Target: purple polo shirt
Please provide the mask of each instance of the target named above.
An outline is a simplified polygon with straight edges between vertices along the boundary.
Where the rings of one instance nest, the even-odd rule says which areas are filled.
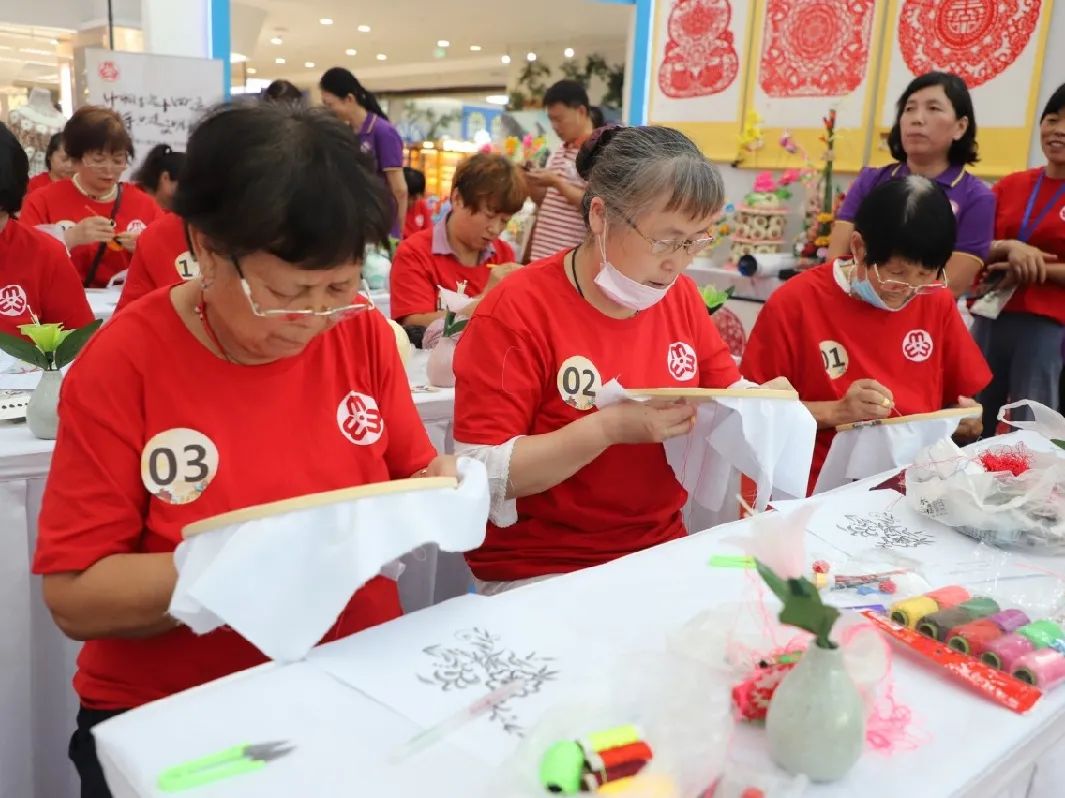
[[[392,195],[384,172],[403,168],[403,145],[401,137],[391,124],[379,116],[371,112],[367,116],[358,133],[362,151],[374,158],[377,172]],[[393,222],[392,237],[399,238],[401,234],[398,218]],[[395,213],[394,197],[393,208]]]
[[[954,210],[957,222],[957,233],[954,251],[971,255],[983,261],[987,259],[994,233],[996,206],[995,196],[983,181],[969,173],[961,166],[952,166],[934,179],[944,190]],[[848,190],[845,199],[836,216],[838,220],[853,223],[860,204],[873,188],[888,180],[904,178],[911,173],[906,163],[896,163],[883,167],[869,167],[863,168]]]

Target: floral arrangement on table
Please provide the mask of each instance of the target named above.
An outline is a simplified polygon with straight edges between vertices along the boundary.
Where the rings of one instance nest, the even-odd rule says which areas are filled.
[[[823,166],[816,168],[802,146],[786,130],[781,136],[780,145],[787,153],[800,155],[804,161],[804,166],[800,171],[807,195],[805,224],[795,246],[795,251],[803,265],[812,265],[821,262],[824,258],[830,241],[831,229],[837,212],[845,196],[834,184],[833,177],[835,153],[837,112],[833,107],[822,120],[824,132],[818,139],[826,146],[821,158]]]
[[[764,146],[764,140],[762,128],[762,117],[754,110],[747,112],[744,125],[739,135],[737,155],[731,165],[736,168],[741,165],[749,153],[756,152]]]
[[[530,134],[526,134],[522,139],[512,135],[504,140],[502,146],[502,154],[515,163],[520,165],[529,163],[541,168],[545,165],[549,152],[546,137],[542,136],[534,137]],[[487,144],[480,151],[485,152],[493,152],[494,150],[491,144]]]
[[[788,186],[801,180],[801,172],[797,169],[787,169],[777,178],[769,171],[764,171],[756,176],[751,192],[745,196],[742,204],[734,210],[733,221],[732,244],[730,258],[735,263],[744,255],[770,254],[780,252],[785,243],[784,234],[788,212],[786,202],[793,197]]]
[[[97,320],[84,327],[74,330],[66,330],[62,323],[49,323],[43,324],[30,312],[34,323],[18,326],[19,331],[26,340],[0,332],[0,348],[8,354],[45,371],[58,371],[70,363],[101,324],[102,320]]]

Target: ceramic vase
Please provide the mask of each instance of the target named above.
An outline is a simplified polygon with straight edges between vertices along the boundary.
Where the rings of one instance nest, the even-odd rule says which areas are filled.
[[[841,648],[825,649],[812,642],[798,664],[782,681],[773,695],[767,715],[766,726],[771,756],[778,765],[794,774],[803,774],[816,782],[830,782],[842,778],[861,756],[865,739],[865,708],[860,694],[846,669]]]
[[[453,361],[456,342],[452,337],[442,337],[431,351],[427,363],[427,378],[430,385],[443,388],[450,388],[455,386],[455,376],[453,368]]]
[[[60,386],[63,378],[63,373],[58,370],[45,370],[42,375],[39,385],[32,393],[27,408],[27,424],[32,434],[38,438],[46,440],[53,440],[57,437],[58,419],[58,406]]]

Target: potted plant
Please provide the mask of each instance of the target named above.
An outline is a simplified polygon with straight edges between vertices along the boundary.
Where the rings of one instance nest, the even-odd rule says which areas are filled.
[[[459,317],[454,311],[448,310],[444,316],[442,336],[432,349],[427,362],[427,376],[429,384],[436,387],[450,388],[455,386],[455,376],[453,368],[454,353],[458,337],[468,324],[469,319],[465,317]]]
[[[34,323],[19,326],[19,332],[28,340],[0,333],[0,349],[19,359],[44,370],[39,385],[33,392],[27,408],[27,422],[30,430],[36,437],[47,440],[55,439],[58,425],[57,407],[63,368],[71,362],[102,323],[100,319],[76,330],[64,330],[62,324],[40,324],[34,315]]]

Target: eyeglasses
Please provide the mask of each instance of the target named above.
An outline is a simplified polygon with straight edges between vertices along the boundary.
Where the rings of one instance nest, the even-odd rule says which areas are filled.
[[[637,234],[650,244],[650,251],[652,255],[674,254],[683,248],[688,255],[693,257],[701,253],[711,246],[715,240],[714,236],[685,240],[663,240],[653,239],[644,234],[630,218],[615,207],[614,209]]]
[[[121,159],[115,158],[110,159],[102,157],[83,158],[82,162],[91,169],[98,171],[114,170],[123,171],[128,167],[128,158],[122,155]]]
[[[927,284],[915,285],[902,281],[890,279],[882,279],[879,273],[878,265],[873,264],[872,268],[878,282],[887,290],[891,292],[904,293],[908,297],[931,293],[948,287],[945,281],[945,270],[941,269],[937,272],[938,280]]]
[[[361,283],[361,291],[356,294],[356,301],[352,304],[331,308],[316,309],[311,308],[299,309],[264,309],[253,297],[251,288],[243,272],[237,257],[231,255],[231,260],[240,277],[242,290],[248,301],[254,315],[261,318],[282,319],[288,321],[295,321],[309,317],[322,317],[338,321],[347,319],[376,307],[370,295],[369,285],[363,279]]]

